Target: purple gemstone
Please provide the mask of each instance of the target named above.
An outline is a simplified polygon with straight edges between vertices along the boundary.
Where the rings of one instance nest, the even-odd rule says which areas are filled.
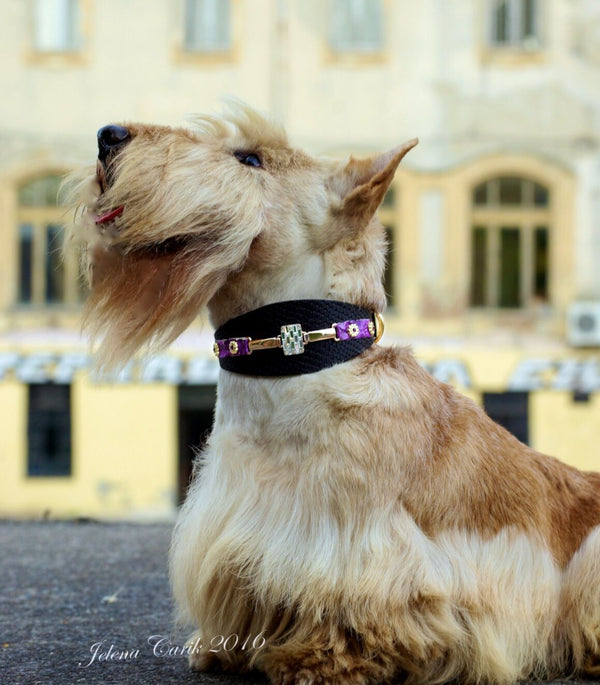
[[[337,336],[341,341],[362,339],[372,337],[369,328],[370,319],[361,319],[359,320],[350,320],[336,324]]]
[[[250,354],[249,342],[249,338],[232,338],[230,339],[218,340],[216,342],[219,352],[219,358],[224,358],[238,356],[246,356]]]

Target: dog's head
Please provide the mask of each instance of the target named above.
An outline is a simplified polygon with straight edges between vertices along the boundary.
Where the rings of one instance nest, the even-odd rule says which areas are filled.
[[[77,201],[83,208],[73,229],[73,239],[82,246],[92,292],[86,305],[85,322],[92,335],[102,340],[99,350],[100,360],[108,365],[125,361],[144,345],[167,345],[190,324],[201,308],[207,304],[215,326],[243,312],[274,301],[299,298],[334,298],[381,310],[386,302],[381,281],[385,256],[384,231],[374,217],[404,154],[416,144],[416,139],[380,156],[344,162],[313,158],[289,146],[284,131],[245,106],[236,104],[225,117],[197,117],[191,129],[127,124],[106,126],[98,132],[98,164],[76,188]]]

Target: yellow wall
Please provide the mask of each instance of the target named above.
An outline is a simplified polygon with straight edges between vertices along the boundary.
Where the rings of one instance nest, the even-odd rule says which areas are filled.
[[[2,381],[0,385],[0,471],[2,475],[0,479],[0,515],[6,515],[12,513],[17,513],[22,495],[22,486],[25,480],[24,473],[24,466],[26,458],[27,406],[27,386],[15,381]]]
[[[72,385],[72,475],[68,477],[27,477],[27,385],[11,378],[0,381],[0,516],[42,516],[47,513],[50,517],[92,516],[107,519],[129,518],[164,519],[174,515],[178,485],[178,386],[172,383],[140,383],[104,384],[91,382],[85,372],[77,374]],[[561,364],[573,362],[574,357],[537,357],[514,346],[503,348],[465,347],[417,346],[416,352],[419,359],[434,375],[451,383],[481,405],[484,392],[506,392],[517,378],[525,379],[538,389],[529,391],[529,422],[530,444],[539,451],[553,455],[583,470],[600,470],[600,392],[590,393],[588,402],[574,402],[573,390],[560,390],[552,387],[561,377]],[[552,368],[519,375],[523,363],[547,359]],[[581,356],[581,362],[592,362],[596,358]]]
[[[163,384],[128,385],[94,385],[81,375],[72,385],[72,475],[68,477],[26,477],[27,386],[11,382],[0,383],[0,411],[7,424],[0,423],[0,456],[3,468],[3,477],[0,481],[0,505],[2,515],[20,515],[83,516],[161,518],[172,516],[176,496],[177,466],[176,387]]]
[[[590,396],[590,401],[585,403],[574,402],[572,392],[540,391],[530,395],[530,428],[533,445],[540,451],[551,454],[572,465],[583,470],[600,471],[600,392]]]

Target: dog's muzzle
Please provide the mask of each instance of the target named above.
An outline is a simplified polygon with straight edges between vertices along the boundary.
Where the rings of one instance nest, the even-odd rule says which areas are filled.
[[[129,131],[124,127],[116,125],[108,125],[101,128],[97,133],[98,147],[98,159],[105,165],[111,156],[112,156],[129,141],[131,137]]]
[[[100,188],[102,194],[112,182],[113,171],[110,165],[111,161],[118,152],[130,141],[131,137],[130,133],[127,128],[117,125],[108,125],[101,128],[97,133],[98,149],[98,158],[96,172],[96,178]],[[95,218],[95,223],[98,225],[109,223],[118,217],[123,213],[124,207],[119,205],[118,207],[111,209]]]

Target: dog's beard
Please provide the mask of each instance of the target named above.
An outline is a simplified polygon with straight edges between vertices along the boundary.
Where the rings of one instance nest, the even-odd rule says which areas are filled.
[[[93,227],[94,237],[87,243],[86,256],[91,292],[84,309],[83,327],[90,335],[95,348],[98,366],[106,370],[117,370],[140,349],[155,351],[164,348],[186,329],[202,309],[222,286],[231,272],[239,269],[248,252],[249,244],[240,243],[237,250],[231,251],[227,241],[219,238],[224,234],[233,235],[228,226],[205,226],[200,218],[196,221],[197,231],[164,237],[160,240],[128,240],[130,232],[140,235],[138,220],[132,232],[127,218],[136,212],[136,208],[125,204],[122,216]],[[88,217],[87,224],[93,223],[94,219]]]
[[[212,274],[204,274],[198,266],[208,259],[201,246],[189,245],[181,247],[178,240],[128,252],[117,246],[105,246],[100,243],[91,248],[90,265],[92,290],[85,307],[83,324],[96,344],[99,366],[106,368],[117,368],[144,346],[152,349],[165,347],[190,324],[203,304],[203,295],[212,285]]]

